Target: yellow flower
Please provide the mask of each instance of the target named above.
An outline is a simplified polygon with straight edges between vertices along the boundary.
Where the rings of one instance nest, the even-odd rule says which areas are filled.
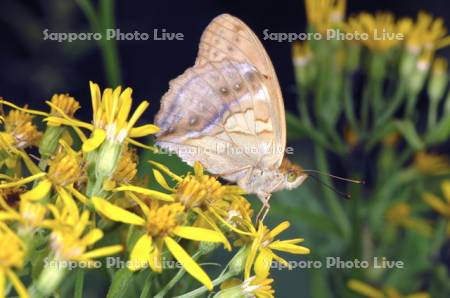
[[[2,245],[0,252],[0,296],[4,297],[6,281],[7,277],[10,280],[18,294],[22,298],[29,297],[26,289],[16,274],[12,269],[14,268],[21,269],[23,265],[25,254],[25,248],[23,244],[17,235],[8,228],[4,223],[0,221],[0,242]]]
[[[366,12],[362,12],[356,16],[350,17],[344,27],[346,32],[356,34],[367,34],[368,38],[366,39],[361,39],[361,41],[366,47],[375,52],[382,53],[387,51],[399,45],[403,41],[399,38],[378,38],[382,34],[403,34],[404,37],[410,30],[412,23],[410,19],[406,18],[396,21],[394,16],[392,13],[384,12],[380,12],[374,15],[370,14]]]
[[[221,234],[215,231],[202,228],[183,225],[185,221],[185,208],[181,203],[160,204],[156,201],[152,201],[149,207],[135,196],[134,199],[139,206],[143,215],[141,216],[116,206],[101,198],[93,197],[92,201],[97,211],[111,220],[135,225],[142,226],[144,230],[144,234],[138,239],[132,250],[130,257],[130,270],[138,270],[144,267],[148,264],[154,272],[161,272],[163,268],[162,259],[162,252],[165,246],[176,260],[181,263],[185,270],[209,289],[213,288],[212,282],[208,276],[203,270],[189,255],[178,242],[174,240],[174,236],[196,241],[215,242],[223,242],[223,238]]]
[[[424,292],[419,292],[414,294],[406,295],[401,295],[396,289],[389,287],[382,290],[376,288],[368,284],[358,280],[352,279],[346,284],[350,289],[356,292],[364,297],[375,298],[429,298],[431,297],[428,293]]]
[[[73,97],[69,96],[69,94],[56,94],[54,95],[53,95],[50,101],[52,105],[51,104],[51,108],[50,115],[55,116],[63,117],[65,115],[72,118],[75,113],[80,107],[80,106],[79,102],[74,99]],[[64,112],[62,113],[58,112],[60,111]]]
[[[232,279],[228,280],[221,284],[221,291],[214,296],[214,298],[239,297],[245,297],[268,298],[273,298],[275,292],[271,285],[273,283],[273,279],[263,277],[253,276],[243,281],[238,280],[240,279]]]
[[[20,198],[24,200],[39,201],[45,199],[53,187],[60,196],[67,197],[69,193],[73,195],[83,203],[87,203],[87,198],[75,189],[74,184],[83,179],[83,170],[81,161],[77,153],[70,150],[62,151],[56,155],[54,159],[49,161],[48,173],[40,172],[34,175],[16,181],[0,184],[0,189],[24,185],[39,179],[42,179],[34,188],[22,194]]]
[[[0,221],[6,221],[11,220],[20,222],[22,227],[32,230],[39,227],[44,219],[48,210],[45,205],[38,203],[30,202],[25,200],[21,200],[19,206],[19,212],[9,206],[2,196],[0,196],[0,207],[5,211],[0,211]]]
[[[428,222],[424,220],[419,218],[415,218],[411,216],[411,208],[406,202],[400,202],[395,204],[388,210],[386,214],[386,218],[390,224],[394,226],[398,226],[416,231],[417,232],[426,236],[430,236],[432,232],[432,228]]]
[[[95,150],[106,140],[115,143],[121,144],[126,141],[132,144],[140,144],[131,138],[143,137],[160,131],[156,126],[149,124],[137,127],[134,127],[137,122],[149,105],[147,101],[141,102],[129,119],[132,103],[132,89],[127,87],[124,91],[120,86],[114,89],[106,88],[102,95],[98,85],[90,81],[90,85],[93,114],[93,123],[86,123],[72,118],[59,108],[49,102],[50,106],[60,113],[62,117],[50,116],[45,120],[54,125],[63,124],[78,127],[86,128],[92,132],[91,137],[83,142],[83,151],[88,152]],[[146,148],[149,146],[142,145]]]
[[[66,260],[81,261],[89,263],[92,259],[114,254],[122,251],[123,247],[120,245],[112,245],[88,251],[88,248],[103,238],[103,233],[100,229],[93,227],[93,223],[89,221],[89,213],[86,209],[80,216],[77,206],[70,196],[61,198],[64,202],[61,209],[49,204],[49,208],[53,215],[54,219],[44,221],[43,225],[51,229],[50,240],[50,246],[55,254],[56,258],[60,260]]]
[[[423,49],[428,50],[434,51],[435,49],[444,47],[450,45],[450,38],[447,34],[447,30],[444,26],[444,22],[442,18],[433,19],[431,15],[425,12],[419,12],[416,22],[412,27],[406,36],[405,44],[408,51],[414,54],[419,54]]]
[[[124,148],[118,161],[118,164],[112,176],[109,180],[105,182],[106,189],[111,190],[119,186],[129,185],[135,177],[137,173],[137,161],[138,157],[134,149],[128,148]]]
[[[343,20],[345,15],[346,5],[346,0],[306,0],[305,5],[308,22],[308,24],[312,26],[315,31],[323,33],[328,29],[334,28],[338,24],[340,24]]]
[[[421,173],[427,175],[441,175],[450,172],[450,164],[446,156],[442,155],[420,152],[415,155],[414,162],[414,167]]]
[[[274,238],[287,229],[291,224],[287,221],[281,223],[272,230],[269,229],[260,222],[257,230],[251,225],[251,241],[249,254],[247,258],[244,271],[244,275],[247,280],[250,276],[252,266],[257,276],[262,277],[267,277],[273,260],[275,260],[289,268],[287,261],[275,254],[273,251],[277,251],[286,252],[294,254],[310,254],[310,249],[297,245],[299,243],[305,241],[301,238],[299,238],[288,240],[275,240]]]
[[[0,149],[7,151],[11,151],[11,148],[22,149],[37,145],[42,135],[37,129],[37,128],[32,122],[33,116],[25,112],[17,110],[11,110],[7,116],[3,117],[3,124],[5,132],[0,132]],[[7,147],[4,147],[6,143]]]

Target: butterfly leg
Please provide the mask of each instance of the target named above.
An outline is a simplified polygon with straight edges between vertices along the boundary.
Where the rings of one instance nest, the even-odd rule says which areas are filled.
[[[256,223],[258,226],[259,222],[263,222],[268,213],[270,209],[270,206],[269,201],[271,196],[270,194],[265,197],[265,198],[261,200],[263,204],[256,218]]]

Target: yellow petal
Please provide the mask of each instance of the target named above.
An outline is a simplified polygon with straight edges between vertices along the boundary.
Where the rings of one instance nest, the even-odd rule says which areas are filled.
[[[272,255],[273,255],[270,250],[266,249],[261,249],[255,261],[254,268],[255,274],[259,277],[264,277],[262,278],[268,277],[271,266],[273,258]]]
[[[41,173],[41,171],[39,167],[33,162],[27,153],[23,150],[18,150],[19,155],[21,156],[24,163],[27,168],[30,172],[32,175]]]
[[[72,186],[71,186],[68,188],[72,195],[74,195],[81,203],[86,204],[88,202],[88,198],[83,194],[79,192]]]
[[[161,172],[155,169],[153,169],[153,174],[155,178],[159,185],[160,185],[165,189],[173,192],[174,190],[173,188],[169,186],[163,175],[162,176]]]
[[[0,270],[0,297],[4,298],[5,288],[5,280],[6,280],[5,276],[5,272],[2,270]]]
[[[174,197],[168,194],[167,194],[157,191],[145,188],[130,185],[128,186],[122,186],[115,189],[113,191],[117,192],[118,191],[130,191],[135,192],[149,196],[150,198],[160,200],[172,202],[174,201]]]
[[[94,205],[96,210],[98,211],[106,217],[114,221],[120,222],[137,225],[145,225],[145,220],[137,215],[126,210],[116,206],[109,202],[101,198],[97,197],[93,197],[92,202]]]
[[[134,146],[142,148],[156,153],[157,152],[158,152],[157,148],[156,148],[152,146],[146,145],[133,139],[129,137],[127,137],[126,140],[129,144],[134,145]]]
[[[199,177],[203,176],[203,167],[201,163],[197,161],[194,164],[194,171],[196,176]]]
[[[174,173],[166,166],[160,163],[153,161],[147,161],[151,164],[157,167],[168,175],[173,179],[178,182],[179,182],[183,179],[182,178]]]
[[[259,241],[255,240],[254,240],[251,245],[250,250],[247,257],[244,269],[244,278],[246,279],[250,278],[251,272],[251,268],[253,264],[257,254],[260,243]]]
[[[68,209],[70,214],[74,214],[78,212],[78,208],[75,202],[72,197],[64,188],[58,186],[57,191],[61,198],[64,203],[65,207]]]
[[[354,279],[351,279],[347,284],[348,287],[352,290],[358,293],[367,297],[374,298],[383,298],[385,297],[382,291],[379,290],[367,284]]]
[[[40,173],[21,179],[16,181],[5,183],[1,183],[0,185],[0,189],[8,188],[13,187],[24,185],[28,183],[38,179],[41,178],[47,174],[45,173]]]
[[[271,238],[273,238],[278,235],[284,231],[289,228],[290,224],[288,221],[284,221],[277,226],[271,230],[269,234]]]
[[[152,248],[152,240],[150,236],[146,234],[144,234],[138,239],[131,252],[129,266],[128,265],[129,270],[134,271],[138,270],[146,266],[148,262],[148,258]]]
[[[162,239],[158,239],[154,245],[153,244],[153,249],[148,257],[148,262],[152,270],[153,271],[158,273],[162,272],[162,263],[161,254],[162,246],[163,244]]]
[[[187,272],[204,285],[207,289],[211,291],[213,289],[213,285],[211,280],[205,272],[191,257],[176,241],[169,237],[165,237],[164,240],[166,245],[168,249],[174,257],[183,267]]]
[[[82,242],[86,245],[88,246],[93,244],[100,240],[103,236],[103,231],[99,229],[94,229],[90,231],[83,237]]]
[[[35,201],[44,199],[49,193],[51,189],[52,185],[51,181],[47,179],[44,180],[38,183],[38,185],[29,191],[21,195],[21,199]]]
[[[436,196],[430,193],[424,193],[422,197],[423,197],[423,200],[435,210],[440,213],[444,215],[446,215],[449,213],[448,206],[440,199]]]
[[[442,191],[446,200],[450,205],[450,180],[445,180],[441,185]]]
[[[133,127],[130,131],[129,136],[135,138],[142,137],[153,134],[158,133],[160,129],[156,125],[150,124],[146,124],[148,125],[145,125],[137,127]]]
[[[197,227],[183,226],[177,226],[173,231],[174,234],[180,237],[187,239],[196,241],[215,242],[223,242],[223,238],[221,234],[215,231]]]
[[[13,285],[20,298],[28,298],[29,296],[26,289],[23,284],[14,272],[8,269],[6,269],[6,273],[9,279]]]
[[[135,110],[133,114],[129,120],[127,126],[127,130],[130,131],[131,129],[136,123],[140,117],[142,115],[149,105],[148,101],[142,101],[139,105]]]
[[[88,152],[92,151],[96,149],[103,143],[106,138],[106,132],[102,129],[98,129],[98,128],[93,131],[93,132],[91,137],[84,142],[82,148],[83,152]]]
[[[98,258],[106,256],[115,254],[120,252],[124,249],[122,245],[110,245],[112,246],[108,246],[92,250],[86,253],[85,253],[81,256],[83,260],[87,260],[95,258]]]
[[[283,242],[285,241],[276,241],[271,243],[268,247],[275,250],[286,252],[293,254],[308,254],[311,252],[308,248],[289,243]]]

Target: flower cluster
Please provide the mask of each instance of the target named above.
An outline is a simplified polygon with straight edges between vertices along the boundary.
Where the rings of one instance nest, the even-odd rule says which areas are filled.
[[[210,290],[222,283],[222,289],[216,296],[222,296],[229,292],[245,296],[272,297],[274,292],[269,275],[273,260],[286,266],[287,262],[273,251],[307,255],[310,249],[297,245],[304,239],[277,240],[278,235],[289,227],[289,222],[284,222],[271,230],[261,222],[253,223],[253,209],[238,186],[222,184],[217,178],[207,174],[200,163],[196,163],[192,172],[180,176],[164,165],[152,160],[154,183],[138,178],[138,146],[152,152],[153,148],[134,139],[147,136],[159,131],[153,124],[136,125],[149,103],[144,101],[132,112],[131,88],[106,89],[102,92],[97,84],[90,82],[93,113],[92,125],[74,117],[80,105],[74,98],[66,94],[55,95],[47,103],[51,111],[46,112],[19,107],[1,98],[0,106],[9,108],[9,113],[2,116],[3,129],[1,133],[0,216],[1,239],[4,248],[0,257],[0,280],[10,280],[19,296],[37,295],[48,296],[59,288],[70,271],[53,266],[38,267],[33,261],[38,250],[46,252],[50,263],[68,261],[88,267],[96,267],[99,258],[116,254],[127,259],[125,270],[130,272],[147,271],[150,278],[146,282],[157,284],[158,274],[173,278],[157,295],[165,295],[186,272],[203,285],[197,291]],[[231,252],[235,247],[237,252],[218,278],[212,280],[198,261],[221,246]],[[18,277],[28,270],[34,272],[28,291]],[[166,266],[166,260],[175,260],[182,268],[175,275]],[[35,146],[41,155],[37,158],[27,149]],[[0,293],[5,293],[10,290],[1,281]],[[239,276],[243,276],[244,282],[235,282]],[[42,122],[38,125],[32,123],[33,118]],[[45,124],[43,133],[37,129]],[[122,237],[121,231],[126,231],[126,237]],[[112,282],[122,282],[119,277]],[[109,244],[97,245],[101,241]]]

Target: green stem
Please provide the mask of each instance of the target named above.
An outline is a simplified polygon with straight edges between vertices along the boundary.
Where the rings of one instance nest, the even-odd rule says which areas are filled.
[[[356,122],[356,117],[355,117],[353,101],[353,96],[352,92],[353,88],[352,83],[351,74],[347,74],[345,77],[344,82],[344,105],[345,113],[351,127],[354,131],[358,131],[358,126]]]
[[[80,268],[80,269],[77,270],[76,277],[74,294],[74,298],[82,298],[83,296],[84,278],[84,270]]]
[[[153,271],[150,271],[145,280],[144,288],[143,289],[140,295],[140,298],[146,298],[150,297],[150,292],[152,283]]]
[[[327,188],[323,188],[325,196],[326,202],[330,211],[332,212],[341,232],[345,239],[348,239],[350,232],[350,226],[349,221],[342,206],[339,201],[338,197],[336,195],[332,190]],[[325,151],[320,145],[319,147],[316,143],[315,148],[315,154],[318,170],[324,173],[329,173],[329,169]],[[324,176],[325,184],[331,185],[332,183],[331,178],[327,176]]]
[[[107,29],[114,28],[114,0],[102,0],[100,3],[100,11],[98,15],[92,3],[88,0],[76,0],[84,13],[90,24],[91,30],[105,35]],[[120,85],[121,80],[120,71],[120,66],[117,47],[117,43],[115,39],[110,39],[102,38],[99,42],[100,49],[101,51],[108,83],[112,86]]]
[[[198,288],[197,289],[179,296],[174,297],[176,298],[193,298],[202,295],[208,291],[208,290],[205,286]],[[230,278],[234,276],[234,273],[230,272],[226,272],[226,273],[220,275],[219,277],[212,281],[213,285],[216,286],[220,284]]]
[[[307,126],[312,127],[312,122],[309,115],[307,103],[307,95],[308,91],[306,89],[298,87],[298,89],[297,87],[299,97],[298,98],[298,107],[301,117],[301,121],[303,121]]]
[[[435,100],[430,100],[429,103],[428,117],[427,130],[430,131],[435,127],[437,122],[438,104],[439,102]]]
[[[406,87],[406,83],[401,80],[398,85],[395,93],[393,97],[390,101],[390,103],[382,114],[378,118],[376,122],[375,127],[377,127],[385,124],[395,113],[402,103],[405,95]]]
[[[160,291],[154,298],[162,298],[171,290],[173,286],[175,286],[184,275],[187,272],[183,269],[185,268],[180,268],[180,269],[177,273]],[[197,251],[192,257],[195,261],[196,260],[202,255],[201,251]]]

